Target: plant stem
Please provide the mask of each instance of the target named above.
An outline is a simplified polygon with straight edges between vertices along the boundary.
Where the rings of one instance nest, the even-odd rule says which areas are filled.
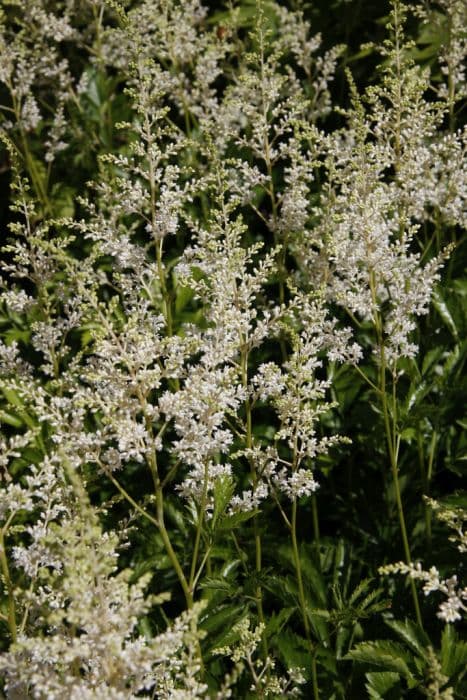
[[[373,319],[378,343],[380,364],[379,371],[379,385],[377,394],[380,398],[383,415],[385,433],[391,467],[392,477],[394,485],[400,529],[406,563],[410,564],[412,560],[411,555],[400,488],[398,459],[400,438],[397,434],[397,400],[395,367],[392,373],[393,380],[391,393],[392,409],[392,420],[390,413],[386,388],[386,373],[387,369],[384,338],[383,321],[379,311],[375,311]],[[417,622],[423,628],[422,619],[414,580],[410,579],[411,590]],[[377,296],[375,274],[373,269],[370,273],[369,282],[373,304],[376,310],[379,306]]]
[[[399,522],[406,562],[408,565],[412,561],[401,494],[399,478],[398,451],[399,445],[397,439],[396,418],[394,414],[391,419],[387,398],[386,389],[386,365],[383,341],[380,346],[380,354],[381,366],[380,377],[381,401],[384,419],[385,432],[391,466],[392,475],[395,491]],[[411,589],[415,612],[418,624],[423,628],[422,619],[414,580],[410,579]],[[393,399],[393,412],[396,406],[395,380],[393,375],[392,397]]]
[[[0,564],[7,591],[8,599],[8,626],[12,643],[16,643],[17,637],[16,610],[14,594],[14,589],[9,570],[8,562],[5,549],[4,532],[4,528],[0,532]]]
[[[253,518],[253,533],[255,545],[255,570],[258,577],[260,576],[262,568],[262,546],[261,537],[258,524],[258,516],[255,514]],[[247,393],[245,401],[246,431],[245,439],[247,449],[251,450],[253,445],[252,432],[252,415],[250,399]],[[248,352],[245,341],[242,349],[241,360],[242,384],[247,391],[248,385]],[[258,581],[255,594],[259,621],[265,626],[265,621],[262,600],[262,588]],[[250,468],[253,488],[256,488],[258,478],[255,466],[250,458]],[[265,658],[267,658],[268,645],[265,633],[263,633],[263,649]]]
[[[190,592],[194,593],[194,583],[196,579],[196,573],[202,529],[204,518],[204,514],[206,510],[208,486],[208,480],[209,476],[208,472],[209,468],[207,461],[205,464],[203,490],[200,507],[199,509],[194,548],[192,559],[189,582]]]
[[[156,503],[158,528],[171,563],[176,573],[184,593],[186,602],[188,609],[192,609],[193,605],[193,597],[186,578],[176,554],[171,543],[165,524],[164,515],[164,509],[163,496],[160,488],[156,493]]]
[[[433,471],[434,456],[435,456],[438,435],[435,429],[431,438],[428,462],[428,466],[426,476],[425,493],[426,497],[430,495],[430,488]],[[425,502],[425,520],[427,544],[428,551],[431,551],[432,543],[431,520],[432,512],[430,507]]]
[[[310,649],[311,665],[312,674],[313,694],[314,700],[319,700],[319,690],[317,674],[316,657],[316,650],[311,638],[310,627],[307,612],[299,551],[298,546],[296,530],[297,526],[297,499],[294,498],[292,506],[291,531],[293,553],[298,585],[300,606],[306,638]]]
[[[317,502],[316,495],[313,493],[311,498],[312,510],[313,532],[314,537],[314,541],[317,547],[319,547],[320,541],[319,519]]]

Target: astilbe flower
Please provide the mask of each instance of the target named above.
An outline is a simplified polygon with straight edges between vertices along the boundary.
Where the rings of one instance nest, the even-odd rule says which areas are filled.
[[[14,547],[13,563],[25,572],[29,584],[18,598],[23,607],[23,617],[16,642],[0,658],[0,667],[5,676],[7,697],[60,698],[66,693],[67,697],[112,698],[133,698],[157,689],[158,697],[174,697],[183,690],[191,697],[204,697],[205,687],[196,680],[198,667],[191,650],[196,639],[195,627],[198,607],[178,619],[163,633],[148,639],[135,634],[136,623],[156,601],[143,593],[149,578],[145,577],[130,585],[131,572],[127,569],[117,573],[117,537],[111,533],[104,533],[76,475],[66,466],[72,484],[63,478],[63,466],[68,458],[59,453],[45,460],[41,469],[32,469],[25,491],[29,492],[29,500],[17,501],[15,494],[7,494],[13,501],[12,506],[33,511],[36,521],[25,529],[32,541],[28,547]]]
[[[245,617],[232,629],[232,637],[239,637],[236,642],[216,649],[214,653],[228,656],[234,664],[234,670],[227,677],[221,692],[215,697],[234,697],[233,692],[230,687],[242,674],[246,667],[250,672],[254,681],[249,691],[259,693],[263,697],[301,697],[300,685],[306,682],[301,669],[293,667],[289,670],[286,677],[280,677],[274,672],[275,664],[274,659],[267,657],[263,662],[256,658],[258,648],[264,629],[264,625],[259,625],[251,630],[249,617]]]
[[[24,26],[50,24],[53,38],[36,28],[37,53],[24,29],[16,39],[6,24],[0,39],[5,48],[0,77],[18,99],[18,120],[25,132],[39,128],[42,117],[36,96],[58,80],[60,100],[48,136],[46,163],[61,149],[66,100],[74,84],[55,46],[65,40],[89,42],[89,30],[73,28],[79,6],[92,10],[99,36],[93,68],[118,70],[128,102],[128,120],[119,125],[119,151],[99,157],[99,178],[79,199],[83,218],[46,222],[34,207],[26,182],[14,177],[15,220],[2,267],[2,302],[8,315],[27,324],[33,356],[26,362],[18,345],[0,343],[2,391],[27,417],[27,431],[1,442],[0,466],[5,476],[0,513],[8,527],[19,515],[23,522],[6,549],[20,585],[5,587],[12,619],[15,605],[20,613],[17,640],[0,659],[9,695],[56,698],[205,697],[206,687],[200,680],[198,617],[201,610],[192,600],[210,548],[199,564],[203,525],[219,518],[219,490],[225,490],[222,516],[253,515],[273,497],[295,538],[297,577],[301,577],[296,535],[296,501],[317,491],[316,460],[343,439],[322,433],[319,422],[332,408],[327,362],[358,364],[364,352],[349,329],[333,315],[337,305],[376,327],[380,355],[395,372],[399,358],[415,356],[416,317],[426,313],[442,260],[437,256],[423,266],[415,247],[420,223],[434,219],[462,223],[466,196],[461,162],[465,147],[461,133],[439,133],[445,109],[424,99],[429,78],[404,57],[399,18],[393,13],[383,85],[360,99],[354,89],[347,127],[325,138],[315,123],[330,110],[330,86],[339,47],[319,58],[320,36],[313,36],[302,14],[270,3],[279,27],[275,43],[261,11],[251,37],[241,40],[233,9],[223,37],[207,26],[201,2],[139,2],[126,13],[117,3],[66,3],[62,15],[44,14],[44,4],[36,0],[28,6],[20,3]],[[155,601],[145,593],[150,577],[131,582],[129,570],[120,570],[117,535],[106,531],[81,482],[82,475],[108,480],[157,533],[179,578],[189,610],[159,635],[143,639],[136,627]],[[270,656],[259,666],[254,654],[264,629],[250,630],[247,620],[236,628],[241,642],[226,649],[239,673],[246,664],[258,691],[271,695],[295,694],[291,682],[302,683],[299,672],[277,679]],[[196,538],[190,580],[184,572],[164,525],[164,498],[167,493],[187,500]],[[458,591],[456,578],[441,580],[437,571],[401,564],[390,570],[410,573],[448,596],[439,614],[449,622],[465,611],[465,591]],[[122,484],[131,472],[149,479],[151,490],[137,503]],[[252,420],[266,405],[274,416],[267,436],[254,432]],[[34,453],[16,484],[9,474],[12,462]],[[317,166],[326,180],[319,199],[312,197]],[[293,526],[281,505],[284,497],[293,503]],[[264,227],[265,235],[247,226],[251,216]],[[84,95],[91,77],[83,76],[77,89]],[[287,270],[290,253],[298,266],[293,275]],[[307,90],[297,76],[296,67],[308,76]],[[101,26],[108,11],[113,26]],[[77,260],[73,245],[86,252]],[[304,629],[309,631],[303,599]],[[267,360],[256,361],[258,348]],[[257,562],[261,553],[256,532]]]
[[[466,95],[465,59],[467,54],[467,42],[465,30],[467,15],[465,4],[460,0],[438,0],[434,2],[426,0],[414,8],[415,13],[424,20],[424,23],[431,23],[437,31],[441,44],[438,59],[441,66],[442,80],[438,82],[437,89],[438,96],[447,103],[450,114],[451,126],[454,116],[454,110],[456,103],[462,100]]]
[[[327,113],[328,85],[333,76],[332,59],[325,58],[323,64],[313,55],[320,45],[320,38],[311,36],[310,27],[301,14],[273,4],[270,9],[276,15],[281,28],[275,37],[263,14],[259,13],[251,39],[254,50],[245,52],[240,65],[222,96],[217,112],[212,119],[201,122],[201,127],[212,139],[219,154],[230,154],[232,147],[251,154],[249,162],[237,156],[231,159],[232,165],[228,188],[251,206],[257,215],[272,232],[276,243],[283,243],[283,256],[297,231],[301,230],[307,214],[307,196],[309,182],[313,179],[318,133],[313,123]],[[309,77],[312,86],[306,91],[296,74],[294,61],[298,61]],[[284,186],[279,184],[273,174],[281,167],[285,170]],[[268,201],[267,209],[259,204]]]
[[[442,593],[446,596],[446,600],[441,603],[437,615],[440,619],[448,623],[451,623],[462,619],[463,613],[467,612],[467,587],[459,588],[456,574],[447,579],[441,579],[440,574],[437,568],[433,566],[427,571],[423,569],[420,563],[414,564],[405,564],[403,561],[398,563],[379,568],[380,573],[385,574],[401,573],[406,575],[415,580],[420,580],[424,582],[423,589],[425,595],[438,591]]]
[[[451,142],[455,161],[464,148],[459,138],[448,136],[440,141],[434,132],[442,117],[439,106],[429,107],[423,97],[427,84],[417,68],[403,60],[404,80],[401,76],[402,47],[393,39],[385,52],[389,59],[383,86],[373,88],[367,92],[368,110],[353,86],[353,107],[348,113],[349,129],[327,137],[327,153],[324,162],[329,181],[322,191],[320,205],[314,210],[319,224],[312,230],[304,231],[302,246],[297,248],[302,273],[297,274],[300,282],[324,289],[329,301],[337,303],[359,318],[372,322],[377,330],[379,351],[384,348],[385,359],[392,368],[400,357],[413,357],[418,350],[413,338],[417,316],[426,314],[443,259],[443,253],[421,266],[421,255],[413,250],[418,231],[418,223],[429,219],[432,206],[448,220],[463,224],[465,181],[459,186],[443,185],[439,155],[442,143]],[[438,184],[431,190],[426,185],[426,174],[431,171]],[[451,199],[433,200],[432,191],[450,193]],[[394,179],[388,177],[389,169],[394,169]]]
[[[223,41],[217,37],[216,30],[208,27],[205,21],[207,10],[198,0],[190,0],[190,2],[141,2],[129,10],[126,19],[128,24],[124,27],[107,27],[104,31],[102,52],[106,65],[114,66],[125,72],[135,57],[135,47],[141,64],[157,63],[160,83],[166,85],[171,101],[189,125],[199,119],[211,118],[218,108],[218,95],[214,83],[223,72],[225,59],[235,48],[227,36]]]
[[[31,134],[40,126],[43,130],[42,149],[46,163],[51,164],[59,152],[67,147],[67,123],[65,117],[65,110],[73,95],[74,81],[68,63],[61,50],[64,42],[79,42],[79,31],[74,24],[74,9],[71,3],[51,9],[50,4],[42,0],[12,3],[14,10],[5,7],[0,16],[0,82],[8,89],[9,103],[2,105],[2,127],[14,139],[24,156],[33,179],[37,196],[46,197],[46,185],[36,167],[26,146],[25,134]]]
[[[423,568],[421,563],[407,563],[399,562],[379,568],[380,573],[386,575],[397,573],[403,574],[415,580],[423,581],[423,589],[425,596],[435,592],[441,592],[446,598],[439,606],[437,616],[446,623],[452,623],[463,619],[467,610],[467,587],[459,587],[457,574],[445,579],[441,578],[440,573],[436,566],[432,566],[427,570]],[[467,536],[463,525],[467,520],[467,514],[464,508],[446,506],[430,498],[425,498],[427,502],[434,512],[438,520],[445,523],[453,533],[449,538],[452,542],[457,543],[457,549],[462,554],[467,553]]]
[[[323,360],[328,354],[335,359],[359,362],[361,351],[357,344],[351,342],[352,336],[348,328],[340,332],[335,330],[335,322],[328,317],[322,298],[311,299],[305,295],[297,295],[295,312],[303,330],[292,334],[292,352],[281,368],[272,362],[261,366],[252,381],[257,395],[262,401],[269,399],[275,409],[279,423],[274,439],[276,451],[267,450],[258,472],[274,491],[282,492],[292,501],[311,494],[319,488],[311,468],[318,455],[328,452],[330,448],[343,440],[340,436],[318,436],[319,417],[333,409],[333,405],[326,397],[331,382],[318,378],[318,373],[323,364]],[[279,446],[285,447],[290,456],[290,461],[278,455]]]

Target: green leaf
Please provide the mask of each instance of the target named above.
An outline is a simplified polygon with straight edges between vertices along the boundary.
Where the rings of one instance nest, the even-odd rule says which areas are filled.
[[[416,653],[425,659],[426,653],[426,649],[430,644],[430,640],[424,631],[416,624],[408,620],[403,621],[391,620],[385,620],[386,624],[399,635],[404,642]]]
[[[223,628],[231,629],[238,622],[246,617],[248,612],[243,605],[238,605],[234,606],[230,605],[228,606],[223,606],[215,612],[211,610],[207,609],[201,621],[201,628],[209,632],[213,633]]]
[[[51,189],[51,200],[53,204],[53,215],[58,218],[65,217],[73,217],[75,213],[75,203],[76,191],[72,188],[56,182]]]
[[[24,425],[24,421],[19,417],[13,413],[4,410],[0,410],[0,422],[2,422],[12,426],[12,427],[19,428]]]
[[[208,652],[212,652],[215,648],[233,644],[239,639],[239,635],[235,628],[238,623],[248,616],[249,610],[243,605],[232,606],[231,604],[223,607],[214,612],[208,607],[200,623],[200,629],[207,631],[206,644]]]
[[[425,375],[430,368],[438,361],[442,358],[444,351],[444,347],[437,347],[432,349],[426,353],[423,359],[422,366],[422,374]]]
[[[167,499],[165,502],[165,509],[168,520],[169,519],[175,524],[184,537],[188,537],[188,530],[186,526],[186,522],[182,512],[174,503]]]
[[[366,578],[359,583],[350,596],[348,600],[349,606],[354,605],[360,596],[365,595],[369,590],[372,579]]]
[[[35,428],[37,425],[37,421],[27,412],[23,401],[19,395],[12,389],[6,387],[2,387],[1,390],[5,398],[10,405],[16,407],[20,418],[24,424],[31,428]],[[15,415],[14,413],[9,415]]]
[[[309,600],[310,608],[317,607],[323,608],[327,607],[327,589],[323,578],[319,571],[313,562],[309,554],[303,545],[300,549],[300,561],[302,572],[303,580],[305,584],[312,592],[317,600]],[[291,545],[282,545],[279,549],[279,556],[288,563],[291,571],[295,573],[295,567],[293,551]]]
[[[211,522],[211,529],[214,530],[219,519],[224,515],[234,493],[234,483],[232,477],[226,476],[215,480],[213,496],[214,496],[214,510]]]
[[[457,340],[459,336],[456,324],[448,307],[439,290],[436,290],[433,295],[433,304],[435,308],[438,312],[441,318],[456,340]]]
[[[364,642],[360,643],[344,657],[344,660],[350,660],[382,667],[388,671],[392,671],[400,674],[406,678],[413,680],[415,679],[406,662],[410,659],[410,655],[406,651],[400,644],[389,641],[378,640],[374,642]]]
[[[450,678],[455,675],[462,672],[466,673],[467,667],[467,642],[459,639],[457,632],[452,624],[446,624],[443,631],[441,641],[441,651],[440,655],[441,659],[442,672]]]
[[[269,619],[266,626],[266,630],[268,638],[270,638],[279,633],[280,633],[284,626],[289,620],[292,615],[296,612],[296,608],[289,606],[287,607],[283,607],[277,614],[273,613]]]
[[[316,608],[312,608],[307,604],[307,615],[313,630],[314,635],[323,643],[327,646],[330,642],[330,631],[328,623],[329,615],[328,611]]]
[[[309,554],[303,545],[300,549],[300,558],[302,569],[304,579],[318,599],[319,605],[321,607],[327,607],[327,588],[323,577],[311,559]]]
[[[304,669],[304,674],[307,679],[311,678],[310,659],[307,641],[295,633],[288,629],[283,631],[275,640],[275,643],[286,667],[288,668],[299,667]]]
[[[249,520],[256,515],[259,511],[250,511],[246,512],[239,512],[229,516],[222,517],[219,522],[217,529],[223,531],[233,530],[243,523]]]
[[[189,303],[193,299],[194,295],[194,291],[189,287],[179,285],[176,290],[175,310],[178,315]]]
[[[416,383],[411,386],[407,396],[406,403],[406,409],[407,413],[422,401],[430,391],[432,387],[430,384],[424,381],[421,381]]]
[[[393,689],[396,684],[400,681],[400,677],[398,673],[394,672],[369,672],[365,674],[367,679],[366,688],[371,699],[372,700],[381,700],[386,697],[389,690]]]
[[[224,578],[207,578],[199,584],[199,587],[203,589],[210,590],[223,594],[220,598],[224,599],[227,597],[232,598],[238,593],[239,589],[237,585],[230,581]]]

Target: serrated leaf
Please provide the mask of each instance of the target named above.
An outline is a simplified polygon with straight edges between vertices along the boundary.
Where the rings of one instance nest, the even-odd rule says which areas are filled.
[[[235,626],[249,615],[249,610],[243,605],[234,606],[228,605],[214,613],[208,608],[200,624],[200,628],[207,632],[206,643],[208,652],[211,652],[217,648],[233,644],[239,640],[239,634]]]
[[[425,375],[427,372],[433,365],[435,363],[442,358],[444,350],[442,347],[437,347],[432,349],[426,353],[423,359],[422,366],[422,375]]]
[[[459,639],[457,632],[452,624],[446,624],[443,631],[441,641],[441,651],[440,655],[441,659],[442,672],[449,677],[461,672],[467,670],[467,642]]]
[[[304,669],[304,674],[307,679],[311,677],[310,662],[310,657],[308,649],[308,644],[306,640],[293,632],[289,630],[285,630],[276,638],[275,643],[284,662],[285,668],[300,668]]]
[[[365,594],[369,590],[372,579],[366,578],[359,583],[350,596],[348,600],[348,604],[353,605],[361,595]]]
[[[404,622],[395,620],[385,620],[386,624],[416,653],[424,658],[426,655],[426,649],[430,644],[430,640],[424,631],[417,625],[407,619]]]
[[[220,518],[217,529],[221,531],[232,530],[236,528],[243,523],[249,520],[259,512],[255,510],[256,511],[241,512],[231,515]]]
[[[413,675],[410,670],[406,662],[410,658],[405,649],[400,644],[388,641],[379,640],[375,642],[364,642],[360,643],[344,657],[344,660],[350,660],[373,665],[379,666],[387,670],[398,673],[409,679],[413,679]]]
[[[234,484],[233,480],[229,475],[215,480],[213,495],[214,499],[214,509],[211,521],[211,528],[214,530],[220,518],[224,516],[226,510],[232,498],[234,491]]]
[[[430,384],[424,381],[416,383],[412,385],[408,393],[406,401],[406,411],[410,412],[412,408],[420,402],[429,392],[431,388]]]
[[[165,506],[165,510],[168,517],[177,527],[183,536],[188,536],[188,531],[186,525],[185,519],[182,512],[170,501],[166,499]]]
[[[315,565],[312,561],[310,556],[305,547],[301,546],[299,554],[303,580],[306,585],[312,592],[315,596],[317,600],[309,600],[310,608],[317,607],[325,608],[327,604],[327,589],[323,578]],[[288,545],[284,545],[279,548],[279,553],[288,563],[291,569],[295,574],[295,565],[292,547]]]
[[[268,638],[270,638],[279,633],[280,633],[285,624],[289,621],[290,617],[296,612],[296,607],[288,606],[281,609],[278,614],[273,613],[269,619],[266,626],[266,630]]]
[[[213,590],[217,592],[222,592],[229,596],[233,596],[238,590],[238,587],[234,587],[232,583],[227,580],[223,578],[207,578],[199,584],[199,587],[203,589]]]
[[[386,696],[387,692],[393,688],[400,680],[399,674],[395,672],[369,672],[365,674],[367,680],[366,687],[371,700],[383,700]]]
[[[207,609],[201,621],[201,627],[212,634],[222,628],[230,630],[232,627],[246,616],[248,612],[243,605],[230,606],[223,606],[215,612],[211,610]]]

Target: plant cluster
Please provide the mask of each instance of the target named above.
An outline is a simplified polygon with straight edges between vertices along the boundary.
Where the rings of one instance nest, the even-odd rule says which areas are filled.
[[[364,45],[356,55],[313,30],[313,10],[301,2],[230,0],[221,11],[195,0],[4,0],[0,12],[0,176],[10,198],[1,213],[4,234],[0,264],[0,678],[5,698],[254,698],[311,697],[323,700],[362,698],[467,698],[467,645],[460,633],[467,606],[460,556],[467,551],[465,493],[461,490],[465,456],[465,323],[466,132],[462,125],[465,94],[466,10],[463,0],[427,0],[412,8],[397,0],[384,8],[385,41]],[[355,80],[349,66],[369,60],[365,81]],[[450,530],[458,548],[444,546]]]

